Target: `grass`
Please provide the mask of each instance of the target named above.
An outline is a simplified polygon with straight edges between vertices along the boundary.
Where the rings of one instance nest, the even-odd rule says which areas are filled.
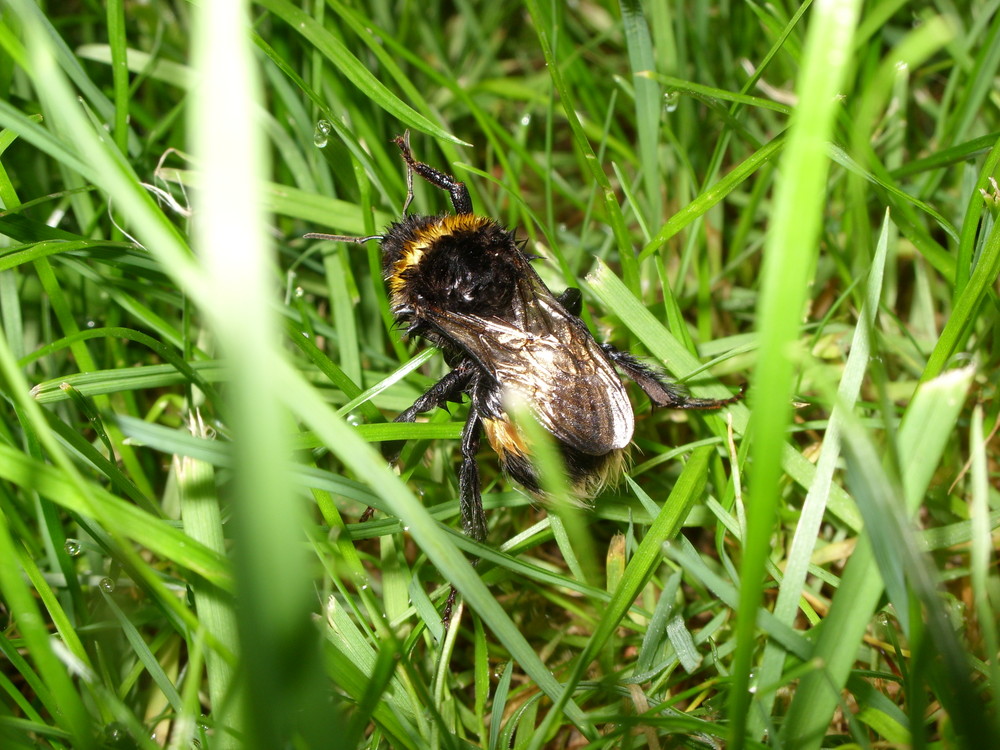
[[[5,747],[489,747],[987,747],[996,746],[998,484],[996,479],[998,210],[997,3],[820,2],[803,4],[705,3],[323,3],[78,4],[70,11],[11,0],[0,9],[0,324],[0,613],[0,736]],[[409,425],[390,421],[448,369],[440,354],[402,338],[391,320],[376,247],[302,241],[307,231],[373,235],[400,212],[407,185],[392,138],[407,128],[419,158],[465,179],[477,210],[517,229],[551,288],[583,287],[585,320],[598,337],[660,364],[699,396],[720,397],[747,381],[748,400],[716,415],[658,412],[632,387],[638,423],[629,475],[585,510],[539,506],[508,484],[485,449],[481,459],[490,541],[480,546],[458,532],[457,461],[464,405]],[[418,183],[413,211],[444,211],[445,195]],[[380,442],[407,440],[397,474],[379,455]],[[439,614],[452,584],[461,606],[447,627]]]

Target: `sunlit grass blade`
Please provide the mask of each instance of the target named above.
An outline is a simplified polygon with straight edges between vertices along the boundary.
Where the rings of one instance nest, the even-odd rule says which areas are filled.
[[[819,747],[826,727],[838,703],[839,690],[845,683],[856,656],[856,645],[869,625],[876,604],[883,591],[882,578],[872,575],[875,565],[874,554],[869,537],[863,535],[848,563],[813,654],[818,669],[802,678],[781,731],[784,738],[802,747]],[[972,371],[968,369],[950,372],[921,386],[910,403],[898,432],[896,451],[899,457],[899,470],[904,490],[905,512],[910,515],[917,509],[948,439],[949,425],[954,425],[972,377]]]
[[[835,469],[839,461],[842,412],[854,410],[871,354],[871,337],[882,294],[882,283],[888,247],[889,217],[887,213],[869,275],[864,305],[854,332],[849,356],[837,393],[837,400],[829,421],[815,476],[805,499],[793,542],[786,558],[784,576],[774,610],[775,616],[790,626],[794,620],[821,524],[823,520]],[[770,685],[778,683],[784,661],[783,653],[775,644],[769,643],[760,664],[760,684]],[[765,705],[764,711],[752,717],[770,716],[774,694],[760,696]],[[759,732],[763,729],[759,720],[751,719],[751,727]]]

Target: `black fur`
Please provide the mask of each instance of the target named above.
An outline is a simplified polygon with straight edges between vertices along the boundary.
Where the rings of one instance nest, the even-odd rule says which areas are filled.
[[[490,221],[474,230],[458,229],[436,239],[424,252],[419,262],[403,271],[408,307],[417,308],[431,306],[456,312],[484,316],[502,316],[510,304],[515,282],[520,274],[520,265],[525,262],[514,241],[512,234],[494,222]],[[447,221],[449,217],[434,217],[411,215],[387,228],[382,244],[384,276],[388,279],[393,275],[394,268],[408,248],[419,242],[431,227]]]

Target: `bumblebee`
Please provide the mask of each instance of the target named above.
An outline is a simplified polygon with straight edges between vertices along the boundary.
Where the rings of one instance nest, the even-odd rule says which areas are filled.
[[[393,316],[408,332],[442,349],[452,369],[394,421],[411,423],[420,414],[469,397],[470,405],[461,440],[462,461],[459,476],[460,511],[464,533],[480,543],[488,536],[476,458],[483,433],[498,457],[503,471],[537,497],[542,490],[523,435],[506,410],[505,403],[512,395],[521,399],[559,447],[573,491],[581,499],[591,498],[621,472],[634,429],[633,410],[617,370],[637,382],[655,406],[679,409],[719,409],[740,399],[743,393],[721,400],[695,398],[632,356],[609,345],[597,343],[581,319],[582,297],[575,287],[554,295],[537,275],[513,233],[492,219],[474,214],[468,190],[461,181],[413,158],[407,133],[394,139],[406,164],[408,189],[402,219],[389,225],[380,236],[356,237],[311,233],[306,238],[362,243],[376,238],[381,244],[382,268]],[[455,213],[432,216],[408,214],[414,174],[448,193]]]

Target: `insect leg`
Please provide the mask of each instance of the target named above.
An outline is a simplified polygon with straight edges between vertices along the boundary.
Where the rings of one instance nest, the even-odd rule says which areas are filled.
[[[707,399],[691,397],[682,386],[669,380],[664,376],[649,367],[630,354],[617,349],[605,343],[601,348],[605,353],[624,373],[638,384],[656,406],[676,409],[707,410],[718,409],[741,400],[743,396],[743,388],[737,395],[727,399]]]
[[[572,316],[579,317],[582,311],[582,294],[578,288],[568,287],[557,297],[557,300]]]
[[[460,362],[457,366],[444,376],[415,401],[411,406],[395,418],[393,422],[413,422],[417,415],[439,407],[444,407],[447,402],[458,402],[473,373],[468,362]],[[383,455],[391,462],[396,461],[406,441],[389,441],[383,444]],[[369,521],[375,510],[370,507],[361,515],[360,522]]]
[[[472,375],[471,367],[467,363],[462,362],[444,376],[415,401],[411,406],[395,418],[393,422],[413,422],[418,414],[424,413],[439,407],[443,407],[449,402],[459,402],[462,394],[465,390]],[[385,454],[389,459],[394,461],[402,449],[405,441],[392,441],[385,444]]]
[[[449,192],[455,212],[460,215],[472,213],[472,205],[470,196],[467,188],[463,182],[458,181],[453,177],[415,159],[409,146],[409,131],[405,131],[402,136],[397,136],[394,141],[400,149],[407,165],[408,173],[407,179],[408,187],[408,195],[404,207],[404,214],[412,198],[412,173],[414,172],[433,185]]]
[[[487,530],[485,512],[483,506],[478,465],[476,459],[480,444],[482,432],[481,420],[476,407],[472,406],[462,434],[462,453],[463,459],[459,475],[460,509],[464,533],[477,542],[486,540]]]
[[[464,534],[479,542],[484,541],[487,535],[486,519],[482,501],[479,471],[476,459],[481,439],[482,429],[481,420],[475,405],[472,405],[462,435],[462,451],[463,459],[459,475],[460,510]],[[442,613],[442,621],[446,626],[450,621],[456,598],[456,588],[452,585]],[[474,559],[473,566],[479,561]]]

